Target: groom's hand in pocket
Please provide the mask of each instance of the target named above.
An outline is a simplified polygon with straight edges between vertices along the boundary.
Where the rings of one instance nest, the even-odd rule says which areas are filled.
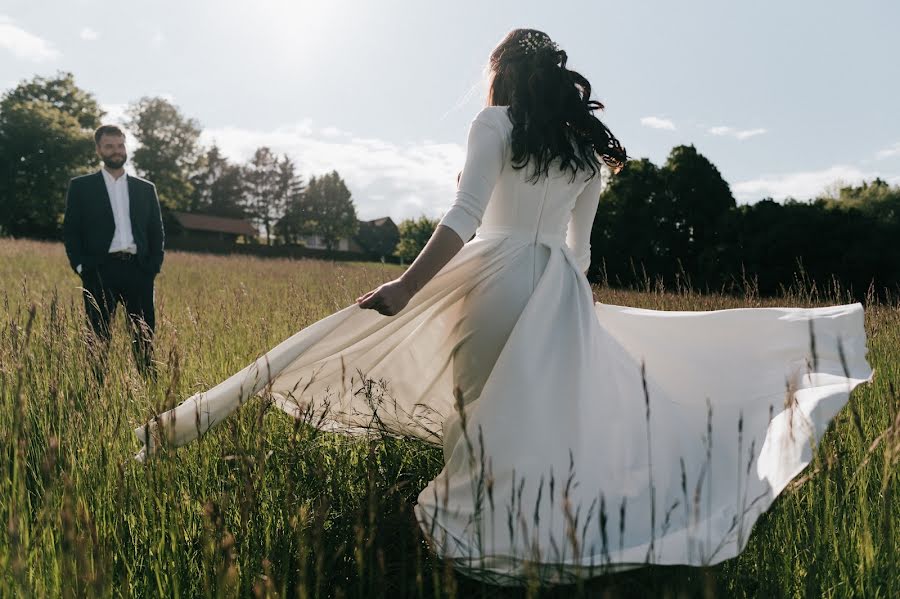
[[[357,298],[356,301],[359,306],[364,309],[373,309],[384,315],[391,316],[395,315],[404,309],[412,297],[412,295],[404,283],[398,279],[384,284],[373,290]]]

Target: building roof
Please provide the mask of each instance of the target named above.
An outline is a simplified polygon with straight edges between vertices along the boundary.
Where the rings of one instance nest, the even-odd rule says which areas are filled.
[[[208,231],[255,237],[259,234],[252,224],[245,220],[241,219],[207,215],[178,212],[173,211],[172,214],[181,226],[186,229],[191,230]]]
[[[363,222],[367,222],[372,224],[376,226],[380,226],[389,221],[391,221],[391,217],[383,217],[379,218],[367,221],[361,221]]]

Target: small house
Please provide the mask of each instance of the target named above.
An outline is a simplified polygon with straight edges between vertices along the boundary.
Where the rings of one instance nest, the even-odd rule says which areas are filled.
[[[176,249],[220,251],[229,250],[240,242],[245,243],[252,242],[258,237],[259,233],[251,223],[243,219],[172,211],[170,214],[175,226],[167,228],[166,237],[166,246]]]

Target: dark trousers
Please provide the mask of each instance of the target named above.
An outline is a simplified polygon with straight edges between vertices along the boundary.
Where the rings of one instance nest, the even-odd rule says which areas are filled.
[[[141,268],[132,256],[126,260],[111,257],[95,268],[85,269],[81,274],[86,313],[94,334],[96,354],[95,373],[99,380],[103,380],[107,351],[111,336],[110,324],[119,303],[123,304],[131,331],[132,349],[138,369],[142,375],[155,377],[156,372],[152,359],[155,324],[154,293],[154,275]]]

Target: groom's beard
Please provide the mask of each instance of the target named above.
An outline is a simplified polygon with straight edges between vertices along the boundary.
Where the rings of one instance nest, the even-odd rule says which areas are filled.
[[[118,169],[123,167],[127,160],[127,155],[123,154],[117,154],[102,158],[104,165],[113,170]]]

